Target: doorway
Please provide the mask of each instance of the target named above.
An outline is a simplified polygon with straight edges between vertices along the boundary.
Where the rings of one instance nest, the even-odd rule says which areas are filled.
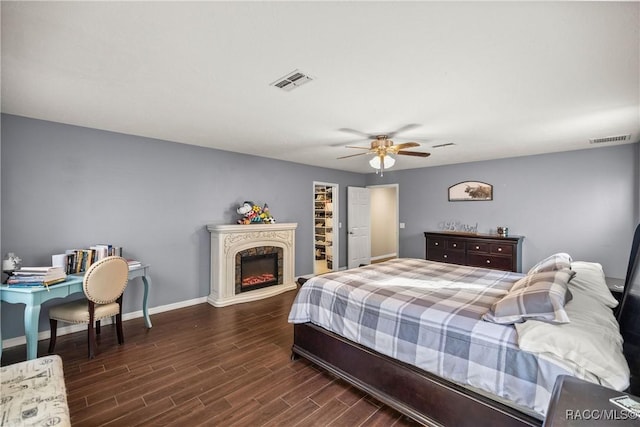
[[[348,187],[347,225],[348,235],[348,268],[353,268],[363,264],[368,264],[374,262],[379,262],[399,256],[399,184],[394,184],[360,187]]]
[[[379,262],[399,256],[399,231],[398,184],[391,184],[387,185],[383,185],[367,186],[370,190],[371,210],[371,262]]]
[[[318,275],[339,269],[338,268],[339,259],[338,248],[338,193],[339,187],[337,183],[313,182],[313,218],[314,224],[313,229],[314,271],[314,275]]]

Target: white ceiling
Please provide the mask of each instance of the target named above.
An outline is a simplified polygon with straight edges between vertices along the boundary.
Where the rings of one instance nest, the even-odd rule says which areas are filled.
[[[347,128],[370,134],[390,132],[410,124],[421,125],[394,137],[396,143],[417,140],[422,146],[413,151],[431,151],[430,158],[399,157],[394,170],[588,148],[590,139],[631,133],[630,143],[640,141],[640,2],[129,2],[2,2],[2,111],[6,113],[357,172],[371,172],[365,155],[336,161],[336,157],[358,153],[343,144],[369,145],[367,140],[340,129]],[[269,84],[296,69],[312,76],[315,80],[288,93]],[[433,145],[451,142],[457,145],[434,150]]]

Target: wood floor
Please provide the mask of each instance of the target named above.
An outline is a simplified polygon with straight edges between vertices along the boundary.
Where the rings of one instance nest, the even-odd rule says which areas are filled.
[[[56,352],[63,358],[68,399],[73,426],[133,426],[142,425],[190,427],[200,425],[247,426],[413,426],[417,424],[303,359],[290,361],[293,328],[286,320],[296,291],[292,291],[265,300],[218,308],[205,304],[152,315],[153,328],[147,331],[141,318],[124,322],[125,345],[116,345],[115,328],[111,325],[103,326],[95,359],[87,360],[86,333],[80,332],[58,337]],[[2,365],[25,360],[25,345],[5,350],[2,356]],[[39,341],[38,356],[46,355],[48,341]]]

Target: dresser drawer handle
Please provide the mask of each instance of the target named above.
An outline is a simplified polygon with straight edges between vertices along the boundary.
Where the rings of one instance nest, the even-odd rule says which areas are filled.
[[[448,256],[449,255],[444,254],[443,257],[444,258],[446,259]]]
[[[492,262],[490,260],[486,260],[486,263],[489,264]]]
[[[457,244],[453,243],[455,244],[452,244],[453,247],[457,247]]]
[[[499,252],[503,251],[502,250],[502,248],[500,247],[496,250]]]
[[[478,250],[481,248],[479,246],[475,246],[475,249]]]
[[[437,242],[435,242],[434,245],[437,246],[440,244]]]

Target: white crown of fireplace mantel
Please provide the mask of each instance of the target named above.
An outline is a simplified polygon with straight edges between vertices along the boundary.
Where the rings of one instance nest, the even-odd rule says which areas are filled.
[[[210,294],[207,300],[212,306],[219,307],[266,298],[275,295],[297,288],[294,277],[295,267],[295,231],[298,223],[276,223],[274,224],[250,224],[246,225],[214,224],[207,225],[207,229],[211,234],[211,271]],[[262,246],[270,246],[283,248],[282,284],[262,288],[236,294],[235,280],[236,276],[236,255],[241,251]]]

